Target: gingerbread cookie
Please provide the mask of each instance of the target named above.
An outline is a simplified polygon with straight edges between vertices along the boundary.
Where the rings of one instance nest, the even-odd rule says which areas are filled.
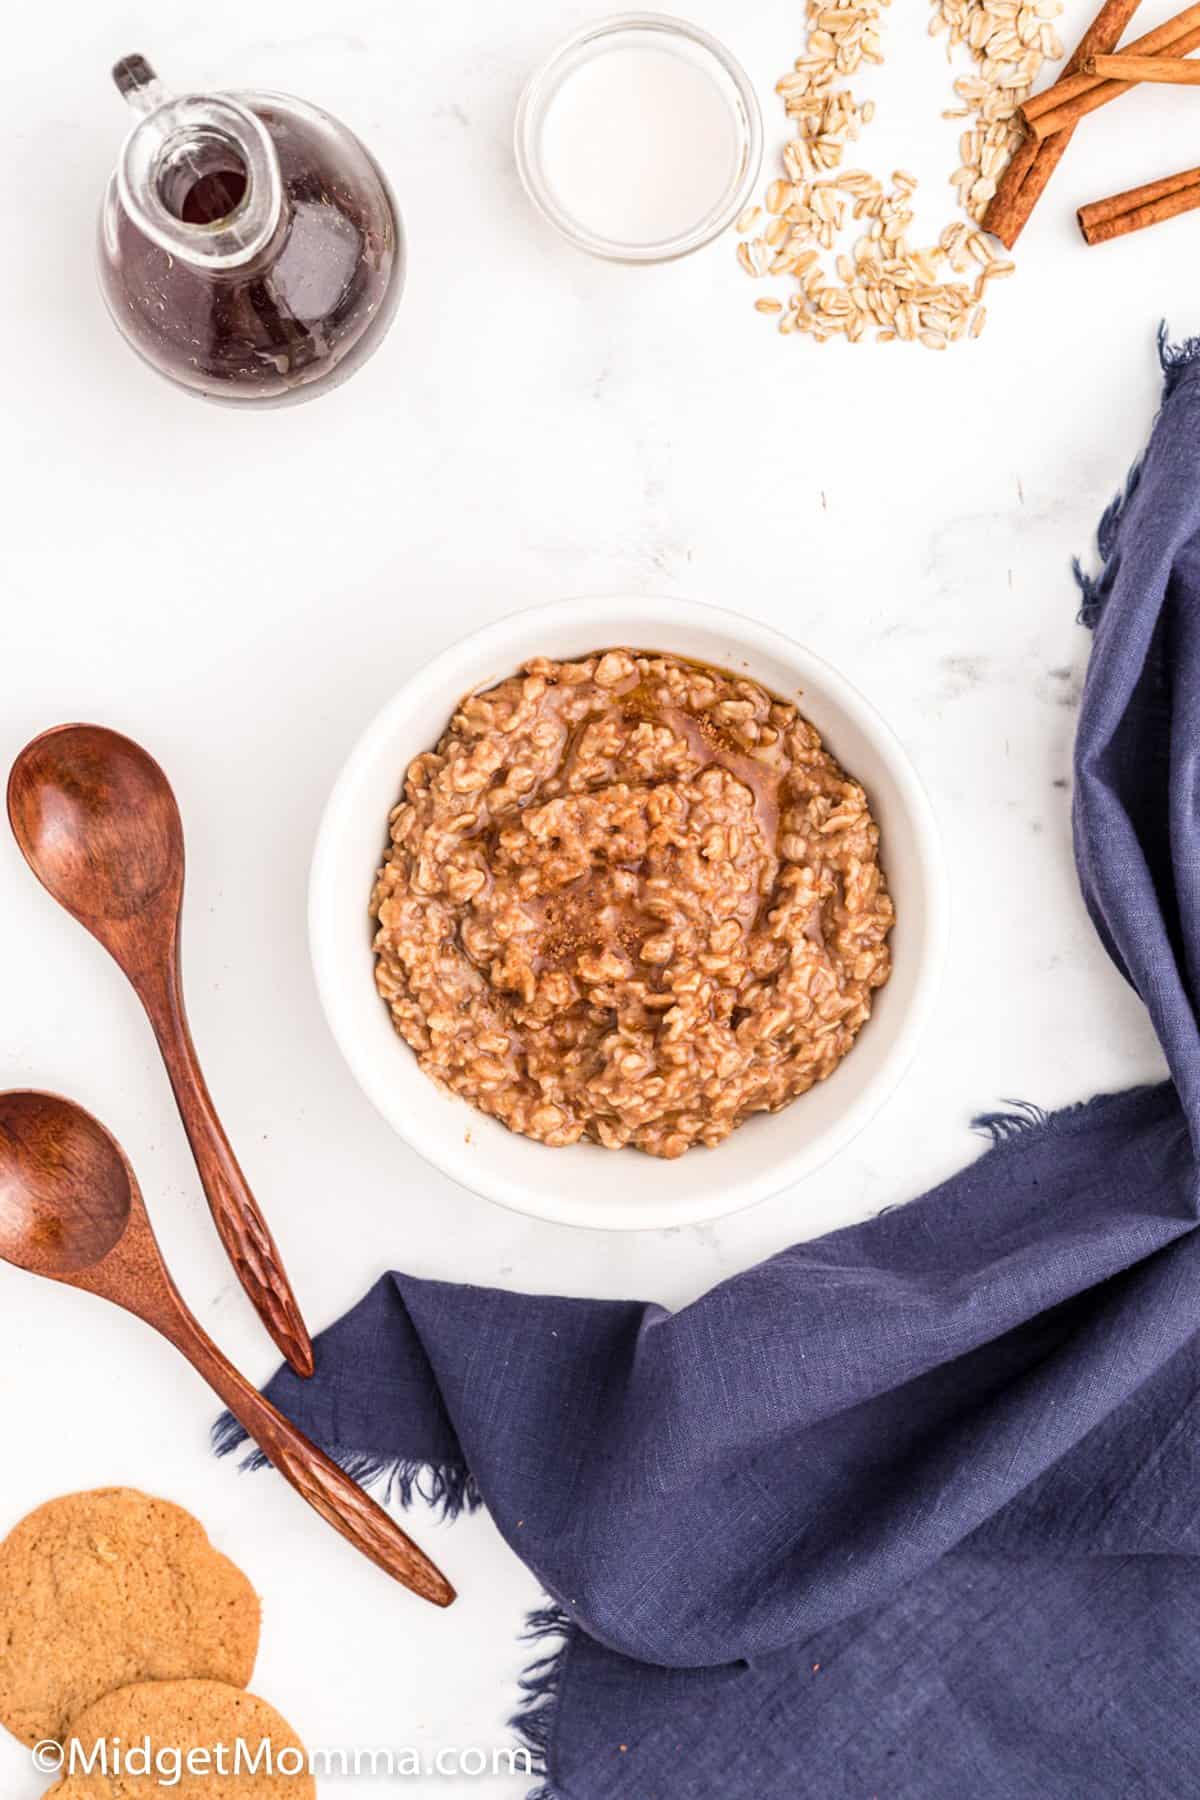
[[[74,1722],[69,1735],[79,1747],[77,1754],[94,1759],[93,1772],[68,1774],[46,1795],[46,1800],[160,1800],[167,1791],[179,1800],[216,1796],[229,1800],[315,1800],[316,1788],[302,1744],[281,1716],[259,1698],[238,1688],[210,1681],[186,1680],[138,1684],[104,1696]],[[103,1750],[109,1761],[105,1773],[98,1754]]]
[[[0,1722],[25,1743],[62,1738],[70,1725],[99,1697],[138,1682],[200,1676],[242,1688],[252,1676],[260,1630],[259,1599],[243,1574],[212,1547],[200,1523],[178,1506],[129,1489],[111,1488],[71,1495],[49,1502],[26,1517],[0,1545]]]

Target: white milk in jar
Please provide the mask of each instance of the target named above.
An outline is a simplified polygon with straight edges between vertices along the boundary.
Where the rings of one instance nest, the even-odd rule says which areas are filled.
[[[738,66],[711,40],[672,20],[615,21],[566,45],[531,84],[518,125],[518,154],[531,194],[566,235],[601,254],[643,260],[679,254],[709,239],[729,221],[757,173],[757,113]]]

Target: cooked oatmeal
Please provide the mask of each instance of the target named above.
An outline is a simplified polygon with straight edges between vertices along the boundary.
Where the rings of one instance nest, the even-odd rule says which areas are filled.
[[[850,1050],[891,967],[887,938],[894,918],[867,798],[795,708],[744,677],[659,654],[617,648],[564,663],[540,658],[490,690],[464,699],[436,748],[413,760],[391,820],[391,845],[373,890],[377,984],[396,1025],[429,1076],[514,1130],[554,1147],[587,1139],[615,1149],[629,1145],[668,1158],[720,1142],[753,1112],[777,1110],[829,1075]]]

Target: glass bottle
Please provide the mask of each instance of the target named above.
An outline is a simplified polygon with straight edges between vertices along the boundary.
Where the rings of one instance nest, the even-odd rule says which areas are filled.
[[[400,219],[386,177],[358,139],[342,123],[299,99],[265,92],[169,95],[142,56],[130,56],[116,65],[113,80],[138,114],[104,198],[98,237],[101,288],[114,322],[134,349],[158,372],[195,394],[241,405],[275,405],[312,397],[344,379],[362,364],[382,340],[396,308],[404,277],[404,241]]]

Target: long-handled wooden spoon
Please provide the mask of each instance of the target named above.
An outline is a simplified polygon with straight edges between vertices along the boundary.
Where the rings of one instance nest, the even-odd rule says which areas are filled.
[[[97,1120],[69,1100],[42,1092],[0,1092],[0,1259],[28,1271],[105,1298],[151,1325],[183,1353],[298,1493],[366,1557],[419,1596],[444,1608],[456,1594],[441,1572],[373,1500],[278,1411],[229,1363],[190,1312],[167,1271],[133,1171],[118,1144]]]
[[[225,1134],[203,1076],[187,1022],[181,981],[180,926],[185,857],[182,824],[175,797],[161,767],[136,743],[105,727],[77,724],[51,729],[28,744],[15,760],[8,782],[8,815],[20,850],[45,889],[109,951],[139,995],[154,1031],[217,1229],[241,1284],[291,1367],[305,1377],[314,1372],[311,1340],[273,1238]]]

